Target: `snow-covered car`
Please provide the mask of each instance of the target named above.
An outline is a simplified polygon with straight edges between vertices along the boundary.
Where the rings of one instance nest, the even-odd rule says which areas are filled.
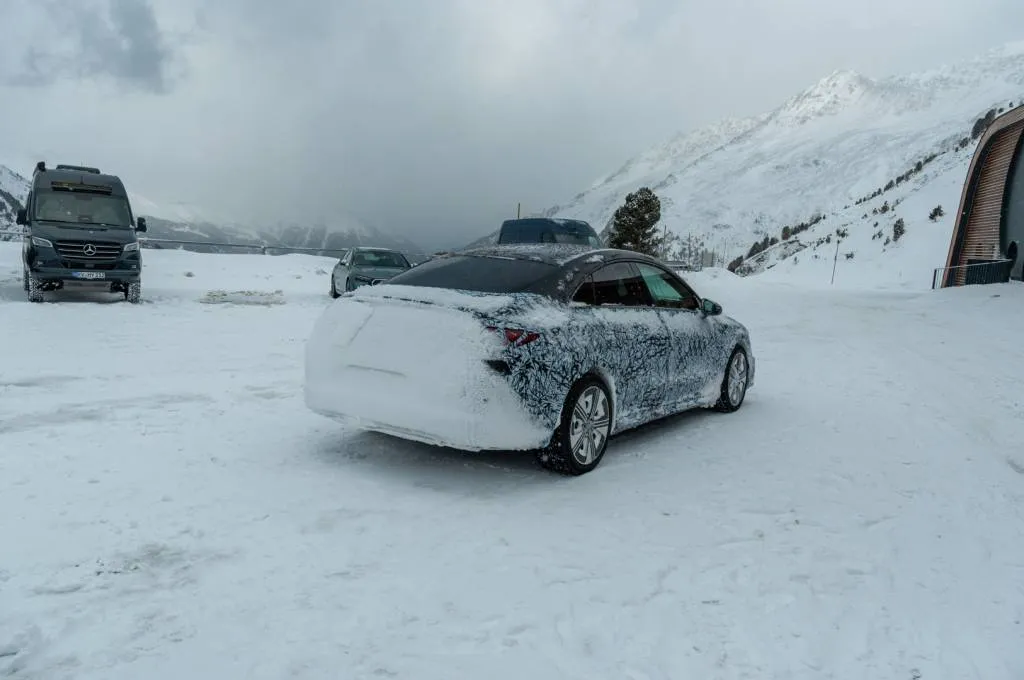
[[[566,474],[586,474],[600,463],[611,435],[692,408],[739,409],[753,383],[755,363],[747,328],[722,313],[721,305],[697,295],[679,275],[657,260],[635,252],[574,245],[493,245],[431,259],[381,285],[362,287],[328,307],[316,323],[306,346],[304,396],[306,405],[315,412],[366,429],[426,443],[466,450],[535,450],[542,466]]]
[[[411,264],[402,253],[391,249],[371,247],[355,247],[348,250],[334,266],[331,276],[330,296],[336,298],[345,292],[354,290],[360,286],[380,283],[411,268]]]

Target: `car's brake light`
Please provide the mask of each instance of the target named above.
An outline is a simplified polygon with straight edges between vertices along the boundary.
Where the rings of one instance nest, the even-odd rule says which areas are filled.
[[[522,329],[508,328],[500,328],[492,326],[488,326],[486,330],[497,333],[503,336],[507,345],[523,346],[536,340],[540,337],[539,333]]]

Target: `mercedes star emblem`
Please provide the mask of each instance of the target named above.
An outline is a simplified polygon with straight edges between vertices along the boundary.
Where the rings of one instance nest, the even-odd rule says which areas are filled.
[[[96,248],[93,244],[86,244],[83,249],[83,253],[87,256],[93,256],[97,253]]]

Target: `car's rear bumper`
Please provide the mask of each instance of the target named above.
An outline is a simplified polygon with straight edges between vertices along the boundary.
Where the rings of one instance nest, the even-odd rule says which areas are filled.
[[[551,434],[531,417],[503,378],[487,376],[482,365],[480,382],[457,391],[437,385],[418,384],[401,374],[350,366],[336,374],[307,373],[304,394],[306,406],[319,414],[353,426],[427,444],[469,451],[497,450],[502,451],[539,449],[549,442]]]

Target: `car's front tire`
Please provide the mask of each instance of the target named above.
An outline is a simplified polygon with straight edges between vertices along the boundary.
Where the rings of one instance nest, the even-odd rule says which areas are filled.
[[[30,273],[26,273],[27,297],[28,301],[35,303],[40,303],[44,302],[44,293],[41,282],[34,276]]]
[[[562,410],[559,424],[548,446],[538,454],[538,461],[545,468],[565,475],[582,475],[596,468],[603,458],[611,432],[612,416],[612,402],[609,391],[602,381],[592,376],[586,376],[575,384],[568,394]]]
[[[124,290],[124,296],[127,301],[132,304],[138,304],[141,300],[141,282],[138,281],[127,284]]]
[[[330,293],[329,291],[330,297],[336,299],[341,295],[337,291],[333,274],[331,277]]]
[[[738,410],[744,401],[749,381],[749,362],[747,354],[742,346],[736,346],[727,364],[721,387],[720,397],[715,406],[716,410],[728,413]]]

